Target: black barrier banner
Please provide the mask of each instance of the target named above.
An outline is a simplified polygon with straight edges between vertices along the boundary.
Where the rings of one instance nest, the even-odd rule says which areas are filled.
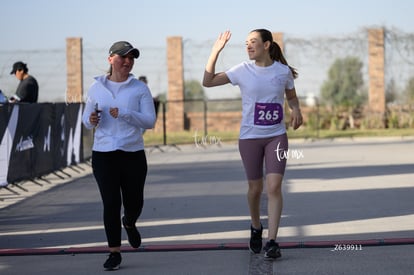
[[[32,159],[33,161],[31,171],[31,178],[38,177],[50,173],[54,171],[54,157],[53,159],[54,143],[55,129],[53,128],[55,104],[45,103],[46,104],[41,104],[38,117],[38,121],[32,125],[33,140],[34,146],[32,154]],[[22,117],[26,117],[30,115],[30,108],[23,108],[26,112],[29,111],[29,113],[21,113]]]
[[[66,131],[66,119],[65,112],[66,104],[57,104],[55,110],[54,130],[56,128],[56,136],[54,140],[56,142],[55,144],[54,157],[55,161],[54,168],[58,170],[66,166],[65,156],[66,152],[66,146],[68,133]]]
[[[81,141],[82,133],[82,124],[81,120],[82,112],[81,104],[56,104],[55,113],[55,127],[57,136],[55,139],[56,144],[54,153],[55,165],[54,169],[56,170],[78,163],[83,160],[82,139]]]
[[[9,169],[9,161],[12,149],[12,146],[14,138],[17,125],[19,107],[18,105],[13,108],[13,105],[4,104],[6,105],[0,105],[0,159],[0,186],[6,186],[8,182],[7,181],[7,177]]]
[[[38,128],[40,127],[41,120],[40,122],[42,108],[36,104],[26,104],[24,105],[19,105],[19,110],[17,127],[15,132],[9,164],[9,172],[7,180],[10,182],[33,178],[35,155],[35,146],[41,146],[38,142],[39,138]]]
[[[0,107],[0,135],[1,139],[0,152],[0,186],[4,186],[8,183],[35,178],[83,161],[82,138],[82,126],[81,121],[82,109],[82,105],[76,103],[67,105],[63,103],[54,104],[50,103],[42,103],[40,104],[8,104]]]

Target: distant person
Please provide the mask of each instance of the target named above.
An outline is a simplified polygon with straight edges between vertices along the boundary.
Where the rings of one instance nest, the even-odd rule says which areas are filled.
[[[139,78],[138,79],[148,85],[148,81],[146,76],[139,76]]]
[[[32,76],[28,74],[28,69],[26,64],[20,61],[14,63],[12,70],[10,74],[15,75],[20,82],[14,95],[10,97],[9,102],[14,103],[20,102],[31,103],[36,103],[38,100],[38,93],[39,87],[36,79]]]
[[[156,118],[158,117],[158,111],[160,102],[158,98],[159,97],[153,97],[154,106],[155,110]],[[147,85],[148,85],[148,81],[146,76],[142,75],[138,77],[138,79],[143,82]],[[142,129],[142,133],[143,135],[146,131],[146,129]]]
[[[207,88],[227,84],[236,85],[240,87],[242,102],[242,117],[239,138],[239,149],[248,183],[248,191],[247,196],[251,219],[249,248],[252,253],[260,253],[262,249],[262,237],[263,229],[260,216],[260,201],[263,190],[263,165],[265,164],[268,218],[268,240],[263,250],[265,258],[275,259],[281,257],[279,245],[276,241],[283,205],[282,190],[282,182],[286,165],[286,153],[288,149],[288,138],[286,132],[284,120],[284,100],[285,96],[292,111],[290,117],[292,127],[296,130],[302,123],[302,116],[294,84],[294,79],[297,75],[296,70],[288,65],[278,44],[274,41],[270,31],[263,29],[256,29],[249,33],[246,42],[246,48],[250,61],[241,63],[223,72],[215,73],[215,65],[219,55],[231,37],[231,33],[227,31],[220,35],[213,46],[204,72],[203,85]]]
[[[138,248],[141,244],[141,236],[136,227],[136,223],[142,212],[144,201],[144,188],[147,172],[147,161],[144,149],[144,143],[141,130],[153,128],[155,121],[155,112],[152,97],[149,88],[130,73],[133,68],[135,60],[140,56],[139,50],[126,41],[120,41],[115,43],[110,47],[108,60],[110,67],[108,74],[96,77],[94,82],[89,89],[82,120],[86,128],[90,129],[94,128],[94,138],[92,150],[92,168],[100,193],[103,204],[103,219],[110,255],[103,265],[106,270],[114,270],[119,268],[122,260],[120,250],[121,246],[122,224],[127,232],[129,244],[134,248]],[[122,204],[123,206],[123,215],[121,216]]]
[[[156,115],[157,118],[159,106],[160,102],[158,97],[153,97],[154,104]],[[148,81],[146,76],[142,75],[138,77],[138,79],[143,82],[147,85],[148,85]]]

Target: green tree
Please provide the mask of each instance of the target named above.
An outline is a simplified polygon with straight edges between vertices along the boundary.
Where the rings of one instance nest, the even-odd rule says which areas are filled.
[[[390,79],[392,80],[386,85],[385,96],[386,103],[391,103],[397,101],[398,97],[398,90],[396,85],[394,79]]]
[[[200,112],[204,111],[204,104],[205,94],[204,90],[199,81],[195,80],[191,80],[189,81],[185,81],[184,86],[184,98],[186,101],[184,105],[184,108],[185,112]]]
[[[157,97],[160,102],[166,102],[167,101],[167,97],[166,93],[162,93],[157,96]]]
[[[328,79],[322,84],[321,93],[322,101],[328,105],[335,107],[344,107],[348,108],[352,107],[354,108],[360,106],[364,101],[363,88],[364,81],[363,80],[363,76],[361,71],[363,64],[357,57],[347,57],[345,58],[335,60],[328,72]]]
[[[414,77],[413,75],[408,81],[404,90],[404,94],[408,102],[413,103],[414,101]]]
[[[191,80],[189,81],[185,81],[184,86],[184,97],[186,100],[191,99],[205,99],[205,94],[204,90],[199,81],[195,80]]]

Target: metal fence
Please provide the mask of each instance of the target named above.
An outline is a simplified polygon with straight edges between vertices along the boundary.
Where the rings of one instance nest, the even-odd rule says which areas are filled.
[[[296,81],[298,96],[319,96],[320,89],[326,79],[329,68],[336,59],[350,56],[359,58],[364,64],[362,71],[366,86],[368,86],[368,29],[361,29],[351,33],[334,36],[310,37],[296,37],[288,33],[284,33],[284,49],[288,62],[298,70],[300,76]],[[29,72],[37,78],[40,87],[39,102],[64,102],[66,91],[66,48],[53,49],[14,51],[0,51],[0,88],[8,96],[14,93],[18,83],[14,76],[9,75],[13,63],[20,60],[28,64]],[[385,41],[386,87],[395,89],[399,95],[405,88],[410,78],[414,77],[414,34],[403,32],[397,29],[387,28],[385,32]],[[154,96],[167,93],[168,86],[166,52],[166,47],[141,47],[141,57],[137,60],[132,72],[137,76],[146,75],[149,81],[149,86]],[[196,41],[183,37],[184,59],[184,75],[185,81],[195,80],[201,82],[205,65],[215,38],[211,38],[204,41]],[[84,90],[86,91],[92,82],[94,76],[105,73],[108,68],[107,57],[108,45],[99,46],[83,44],[83,62]],[[248,59],[245,47],[245,41],[239,41],[231,40],[221,54],[217,64],[217,71],[227,69],[232,66]],[[205,88],[205,94],[208,99],[237,98],[239,94],[238,88],[230,85],[217,88]]]

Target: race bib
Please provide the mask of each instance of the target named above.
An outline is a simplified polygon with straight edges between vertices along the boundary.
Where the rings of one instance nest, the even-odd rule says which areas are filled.
[[[278,124],[282,121],[283,117],[283,109],[280,103],[255,103],[254,124],[257,125],[273,125]]]

